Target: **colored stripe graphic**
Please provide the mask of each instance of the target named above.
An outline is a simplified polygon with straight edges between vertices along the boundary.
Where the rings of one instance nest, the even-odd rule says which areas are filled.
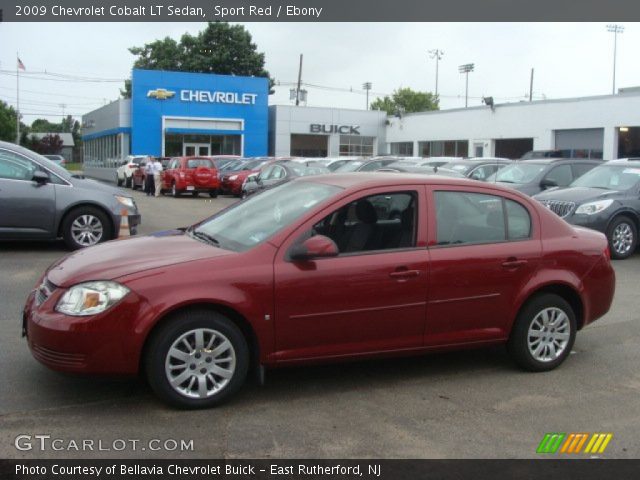
[[[560,453],[571,453],[576,454],[580,452],[589,435],[588,433],[573,433],[569,434],[560,451]]]
[[[585,450],[585,453],[593,453],[591,454],[599,453],[603,453],[607,447],[613,436],[613,433],[594,433],[591,438]]]
[[[551,454],[556,453],[561,444],[563,439],[566,437],[566,433],[547,433],[539,445],[536,451],[538,453],[542,453]]]

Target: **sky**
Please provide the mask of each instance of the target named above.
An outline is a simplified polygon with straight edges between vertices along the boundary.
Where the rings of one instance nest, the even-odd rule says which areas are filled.
[[[608,32],[605,23],[245,23],[245,28],[251,33],[259,51],[265,52],[266,68],[279,85],[269,104],[290,105],[289,90],[297,78],[300,53],[304,55],[302,80],[308,93],[307,105],[362,109],[367,105],[362,83],[372,82],[371,100],[402,87],[431,92],[435,90],[436,66],[427,51],[437,48],[445,53],[439,63],[439,89],[441,109],[461,108],[465,103],[465,76],[458,72],[458,65],[474,63],[475,69],[469,76],[469,106],[482,105],[482,96],[493,96],[495,104],[528,100],[531,69],[534,68],[533,99],[552,99],[611,94],[612,84],[614,35]],[[81,115],[118,98],[124,79],[129,77],[134,58],[127,49],[169,36],[177,40],[186,32],[195,34],[207,26],[200,23],[8,23],[0,23],[0,100],[16,106],[16,51],[27,70],[20,75],[20,109],[27,124],[40,117],[58,122],[63,114]],[[634,45],[640,45],[640,23],[626,23],[624,33],[618,35],[616,88],[640,86],[640,65]],[[86,77],[93,81],[69,81],[45,73]]]

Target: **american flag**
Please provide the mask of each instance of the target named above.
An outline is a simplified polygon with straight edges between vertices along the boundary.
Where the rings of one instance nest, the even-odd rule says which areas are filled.
[[[26,72],[26,69],[24,65],[18,56],[17,61],[17,65],[18,69],[25,70]]]

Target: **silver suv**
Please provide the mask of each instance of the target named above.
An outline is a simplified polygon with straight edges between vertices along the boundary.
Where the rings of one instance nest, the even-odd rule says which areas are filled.
[[[0,142],[0,240],[54,240],[61,237],[69,248],[76,249],[90,246],[117,237],[123,217],[127,217],[131,234],[135,234],[141,218],[136,205],[132,198],[119,189],[76,175],[71,175],[68,171],[34,152],[11,143]]]

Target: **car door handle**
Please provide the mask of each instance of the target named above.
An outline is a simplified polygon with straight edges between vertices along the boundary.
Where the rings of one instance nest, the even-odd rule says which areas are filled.
[[[418,270],[397,270],[388,274],[392,278],[399,279],[403,279],[416,277],[420,275],[420,271]]]
[[[502,267],[510,269],[511,268],[517,268],[525,265],[529,262],[526,260],[519,260],[513,257],[506,260],[506,261],[502,263]]]

